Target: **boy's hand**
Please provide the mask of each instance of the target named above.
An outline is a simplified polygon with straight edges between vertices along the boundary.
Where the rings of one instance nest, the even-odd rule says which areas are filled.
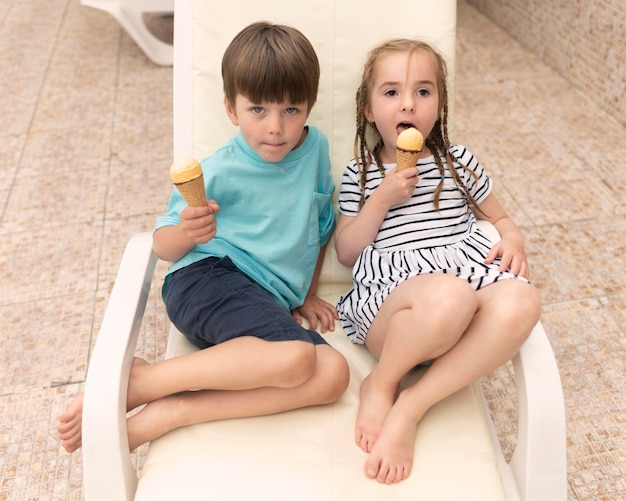
[[[215,236],[217,228],[217,223],[215,213],[220,210],[219,205],[213,200],[209,200],[207,206],[203,207],[186,207],[180,214],[180,227],[187,239],[195,245],[209,242]]]
[[[316,296],[307,296],[303,305],[292,310],[292,316],[301,324],[304,317],[309,323],[310,330],[316,330],[318,326],[318,320],[320,323],[320,329],[322,333],[329,331],[334,331],[335,325],[335,320],[340,319],[334,306],[327,302]]]

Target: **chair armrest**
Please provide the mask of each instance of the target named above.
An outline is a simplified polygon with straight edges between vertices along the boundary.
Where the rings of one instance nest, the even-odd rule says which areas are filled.
[[[84,492],[86,501],[129,501],[133,499],[137,483],[137,476],[130,460],[126,414],[127,389],[131,365],[157,259],[152,250],[152,233],[141,233],[131,238],[124,252],[91,359],[86,380],[83,410],[82,441]]]
[[[519,401],[518,441],[510,465],[523,501],[565,501],[567,497],[566,448],[566,425],[564,401],[560,376],[552,348],[542,325],[538,323],[513,361]]]
[[[503,475],[513,475],[515,483],[523,501],[565,501],[567,496],[565,409],[561,381],[556,361],[548,337],[539,321],[516,356],[512,359],[519,401],[517,445],[510,462],[509,473],[506,466],[501,465]],[[484,221],[478,221],[478,226],[495,243],[500,237],[494,226]]]

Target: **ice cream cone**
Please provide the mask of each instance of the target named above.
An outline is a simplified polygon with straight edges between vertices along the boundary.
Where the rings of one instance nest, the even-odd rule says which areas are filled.
[[[396,148],[397,170],[401,171],[407,168],[415,167],[419,158],[419,154],[423,146],[423,135],[416,129],[411,127],[402,131],[398,136],[396,143]]]
[[[396,147],[397,170],[401,171],[407,168],[414,167],[416,166],[419,156],[420,151],[403,150]]]
[[[173,163],[170,169],[170,176],[174,184],[189,206],[194,207],[206,206],[207,202],[203,176],[201,167],[198,161],[192,158],[184,158],[178,160]]]

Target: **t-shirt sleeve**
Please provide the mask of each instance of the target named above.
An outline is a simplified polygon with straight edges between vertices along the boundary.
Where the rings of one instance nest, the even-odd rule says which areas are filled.
[[[319,218],[319,223],[320,245],[323,246],[327,244],[331,237],[335,226],[336,220],[332,202],[332,195],[335,189],[335,185],[331,173],[331,166],[327,138],[320,132],[322,149],[320,159],[318,183],[317,191],[315,195],[316,202]]]

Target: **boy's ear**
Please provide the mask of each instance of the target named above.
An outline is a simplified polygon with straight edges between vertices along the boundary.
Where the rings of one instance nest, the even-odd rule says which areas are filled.
[[[238,119],[234,109],[226,95],[225,97],[224,95],[224,104],[226,112],[233,125],[238,126]]]

